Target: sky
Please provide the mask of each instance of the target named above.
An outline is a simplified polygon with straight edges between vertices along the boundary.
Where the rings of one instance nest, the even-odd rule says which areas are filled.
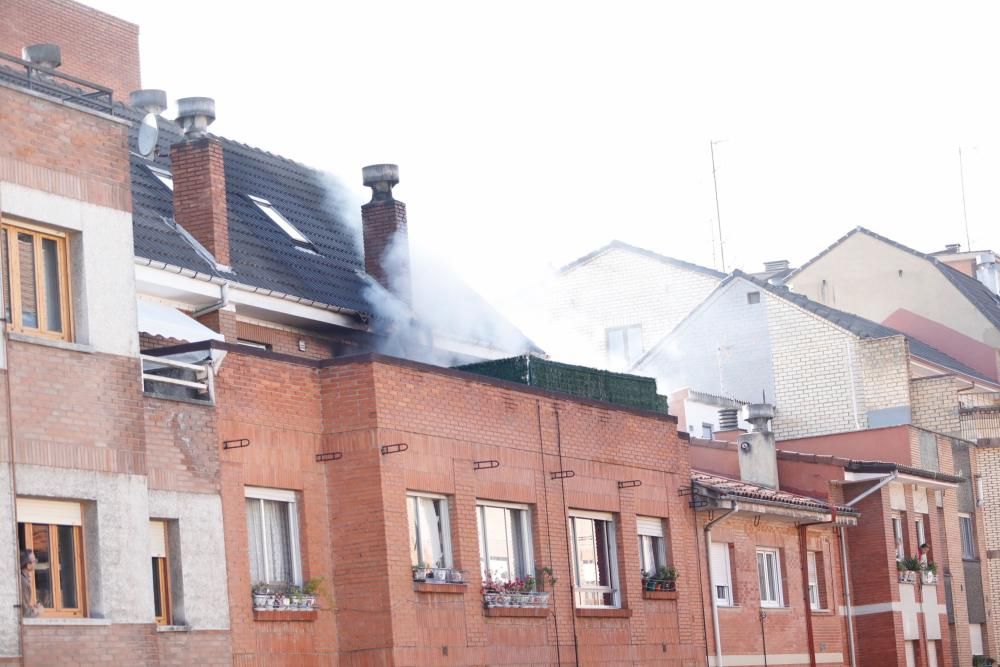
[[[802,263],[859,224],[928,253],[954,242],[966,247],[959,154],[962,148],[969,238],[974,249],[1000,249],[1000,41],[996,37],[999,9],[984,3],[796,2],[461,2],[228,2],[88,0],[84,3],[139,24],[143,86],[165,89],[171,101],[188,96],[215,97],[218,117],[211,131],[330,172],[367,202],[360,167],[384,161],[401,165],[397,197],[407,203],[411,242],[439,257],[501,308],[552,270],[614,239],[708,266],[754,270],[770,259]],[[714,145],[723,246],[720,250],[709,143]]]

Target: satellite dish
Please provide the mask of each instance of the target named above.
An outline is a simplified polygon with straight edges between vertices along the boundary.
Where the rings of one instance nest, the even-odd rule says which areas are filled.
[[[137,144],[140,155],[149,158],[153,153],[156,147],[158,139],[158,127],[156,114],[152,113],[148,113],[142,120],[139,127]]]

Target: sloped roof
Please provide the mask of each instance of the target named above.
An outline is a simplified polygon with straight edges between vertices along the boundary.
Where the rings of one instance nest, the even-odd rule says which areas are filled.
[[[806,453],[777,449],[777,459],[837,466],[851,472],[886,473],[897,472],[926,479],[958,484],[967,481],[963,477],[886,461],[850,459],[829,454]]]
[[[796,275],[830,252],[853,235],[861,233],[928,262],[935,266],[984,317],[995,327],[1000,329],[1000,297],[994,294],[984,285],[974,278],[965,274],[930,254],[923,253],[874,232],[862,226],[858,226],[837,240],[803,265],[784,278],[784,282],[791,282]]]
[[[732,497],[778,504],[794,508],[826,513],[831,511],[831,505],[810,497],[764,486],[692,469],[691,478],[693,483],[720,497]],[[845,506],[836,506],[837,513],[855,515],[860,514],[855,510]]]
[[[995,385],[994,380],[972,369],[937,349],[899,331],[853,314],[838,310],[812,300],[805,296],[791,291],[786,286],[776,286],[737,269],[724,279],[711,294],[715,294],[736,279],[744,279],[760,288],[840,327],[860,338],[875,339],[897,336],[904,336],[908,342],[910,354],[931,363]],[[632,368],[637,368],[647,360],[654,357],[670,334],[668,334],[637,361]],[[675,331],[691,318],[695,317],[701,306],[699,306],[675,327]]]
[[[559,272],[565,273],[588,262],[612,249],[619,249],[634,253],[654,260],[658,262],[720,279],[727,275],[713,269],[667,256],[616,240],[609,243],[577,259],[562,267]]]

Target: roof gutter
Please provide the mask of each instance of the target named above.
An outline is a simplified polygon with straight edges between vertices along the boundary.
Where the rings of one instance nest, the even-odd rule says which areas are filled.
[[[716,656],[716,666],[721,667],[723,663],[723,653],[721,639],[721,634],[718,611],[718,602],[713,588],[712,555],[711,529],[715,525],[739,512],[738,500],[732,499],[730,509],[720,516],[707,522],[703,528],[705,536],[707,565],[710,594],[712,605],[712,616],[714,640]]]

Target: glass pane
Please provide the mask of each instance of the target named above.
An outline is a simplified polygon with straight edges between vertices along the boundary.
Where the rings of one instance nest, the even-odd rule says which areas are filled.
[[[265,555],[263,525],[263,517],[260,499],[247,498],[246,502],[248,533],[248,550],[250,561],[251,584],[268,582],[265,561]]]
[[[765,558],[763,553],[757,552],[757,561],[760,593],[762,602],[768,600],[767,593],[768,589],[767,580]]]
[[[477,530],[479,542],[481,574],[484,580],[490,576],[487,566],[487,555],[485,535],[484,519],[483,514],[484,508],[480,506],[477,509],[476,515],[477,519]]]
[[[604,521],[595,521],[598,560],[597,567],[600,586],[611,586],[610,567],[610,559],[609,542],[607,532],[609,528],[608,522]]]
[[[76,534],[74,526],[57,526],[58,536],[59,564],[60,588],[63,608],[75,609],[79,607],[77,579],[78,575],[76,559]]]
[[[525,562],[526,548],[525,544],[528,537],[524,534],[525,518],[525,510],[506,510],[507,518],[511,539],[511,569],[514,577],[523,578],[529,574],[529,564]]]
[[[608,352],[609,364],[613,366],[623,366],[626,362],[624,331],[620,329],[609,329],[607,333],[608,339]]]
[[[19,281],[21,305],[22,326],[30,328],[38,328],[38,314],[35,275],[34,246],[33,238],[30,234],[18,233],[17,239],[19,270]]]
[[[290,527],[289,522],[289,512],[290,504],[278,501],[263,500],[264,523],[268,548],[267,558],[271,581],[292,584],[294,579],[292,565]]]
[[[37,562],[34,571],[37,602],[48,608],[53,608],[52,564],[49,525],[45,524],[32,524],[32,543]]]
[[[419,561],[430,567],[445,568],[447,564],[444,549],[444,540],[441,516],[443,501],[439,499],[425,498],[417,498],[418,518],[417,528],[419,539]]]
[[[55,240],[42,238],[42,253],[45,296],[46,324],[48,331],[62,332],[62,319],[58,253],[58,247]]]
[[[163,602],[161,596],[162,583],[161,574],[161,570],[158,558],[152,558],[153,591],[154,593],[154,614],[157,619],[163,617]]]
[[[496,507],[484,507],[483,511],[486,534],[486,544],[489,561],[488,565],[491,577],[496,580],[510,580],[513,576],[511,557],[511,546],[508,540],[507,514],[505,509]]]
[[[643,347],[640,327],[630,327],[627,331],[627,338],[628,360],[630,364],[638,360],[643,352]]]
[[[647,574],[655,574],[656,566],[653,541],[652,537],[643,535],[639,537],[640,543],[641,569]]]
[[[594,520],[574,517],[573,521],[575,528],[575,537],[577,558],[578,584],[582,586],[598,586],[597,555],[595,547]]]
[[[6,320],[10,322],[11,316],[10,277],[10,268],[8,246],[8,233],[5,229],[0,232],[0,248],[2,252],[2,261],[3,265],[2,278],[2,285],[3,289],[2,296],[4,304],[4,311]]]
[[[411,558],[411,565],[415,566],[427,565],[421,561],[420,554],[419,536],[417,526],[417,497],[407,497],[407,505]]]

